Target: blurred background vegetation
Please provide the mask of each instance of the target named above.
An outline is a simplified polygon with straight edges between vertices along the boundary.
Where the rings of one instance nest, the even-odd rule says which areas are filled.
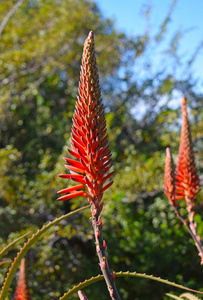
[[[167,28],[173,9],[173,2],[168,15],[164,17],[155,36],[148,29],[140,36],[130,37],[117,30],[112,20],[104,17],[98,6],[93,1],[81,0],[31,0],[19,1],[7,0],[0,3],[0,172],[0,242],[1,248],[24,233],[30,230],[35,231],[45,223],[61,215],[86,204],[85,200],[79,198],[73,201],[61,203],[56,201],[58,191],[67,185],[57,175],[64,172],[63,156],[68,156],[66,149],[69,145],[73,111],[76,99],[83,43],[91,29],[95,32],[96,51],[110,144],[115,171],[114,186],[104,194],[105,204],[103,213],[104,237],[107,242],[110,267],[114,270],[143,272],[171,280],[195,289],[203,289],[200,262],[196,248],[188,233],[176,217],[163,192],[163,180],[165,153],[165,148],[170,145],[176,161],[180,136],[181,116],[179,101],[181,95],[188,97],[188,106],[197,164],[200,175],[203,170],[202,156],[203,114],[202,104],[203,96],[197,87],[197,83],[190,68],[194,55],[189,63],[183,66],[177,56],[179,35],[175,32],[166,52],[164,63],[170,62],[170,68],[160,65],[156,72],[152,72],[153,62],[148,59],[148,49],[162,43],[167,35]],[[28,280],[32,299],[56,299],[70,288],[82,281],[100,273],[96,254],[89,210],[51,230],[27,255]],[[137,279],[117,279],[117,283],[122,299],[163,299],[166,292],[173,291],[180,295],[178,290],[152,281]],[[85,289],[86,295],[91,299],[108,299],[105,283],[101,282]],[[196,218],[199,236],[203,236],[202,208],[201,194],[196,201]],[[0,285],[2,284],[9,265],[3,265],[0,270]],[[178,77],[174,71],[183,67],[188,69],[183,78]],[[19,245],[7,255],[14,258]],[[146,76],[140,76],[140,72],[134,67],[137,63]],[[16,281],[14,280],[10,293],[14,292]],[[185,213],[183,200],[181,211]]]

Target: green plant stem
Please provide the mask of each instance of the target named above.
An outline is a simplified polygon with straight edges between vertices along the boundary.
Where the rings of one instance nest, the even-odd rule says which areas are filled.
[[[194,217],[195,213],[193,209],[194,205],[194,199],[186,196],[185,199],[186,199],[188,215],[189,222],[189,226],[194,237],[193,238],[194,242],[195,240],[195,244],[199,252],[199,256],[201,257],[201,266],[203,263],[203,248],[202,246],[200,237],[198,236],[196,226],[197,226],[194,220]]]
[[[99,259],[101,271],[102,271],[110,296],[113,300],[120,300],[120,296],[119,295],[116,287],[115,282],[112,278],[112,275],[109,268],[107,259],[106,254],[106,250],[104,246],[104,242],[102,232],[102,225],[99,225],[99,221],[100,213],[99,209],[97,209],[97,214],[94,216],[92,216],[92,223],[94,231],[95,237],[96,251]]]

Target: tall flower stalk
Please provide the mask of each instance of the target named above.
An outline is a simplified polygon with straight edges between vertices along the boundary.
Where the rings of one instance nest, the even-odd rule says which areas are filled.
[[[109,147],[104,113],[101,96],[101,92],[99,84],[99,78],[96,60],[94,44],[94,33],[91,31],[86,39],[83,52],[79,86],[79,92],[74,113],[71,140],[71,149],[67,150],[75,159],[64,158],[67,163],[66,168],[70,170],[70,174],[63,174],[58,176],[69,179],[71,179],[79,184],[59,191],[60,194],[66,194],[57,199],[60,201],[68,200],[78,196],[87,197],[91,206],[92,222],[95,238],[96,250],[100,263],[100,267],[105,279],[109,292],[111,298],[116,300],[120,298],[117,291],[115,283],[115,277],[110,271],[107,260],[106,253],[106,243],[103,239],[102,232],[102,224],[101,213],[103,206],[102,198],[104,191],[112,185],[113,181],[106,184],[106,181],[112,176],[114,172],[108,173],[112,165],[111,160],[111,153]]]
[[[181,101],[182,109],[182,124],[180,144],[177,165],[174,173],[174,168],[172,156],[168,147],[166,150],[165,175],[165,193],[169,199],[170,202],[174,208],[177,215],[186,227],[194,240],[200,256],[201,258],[201,264],[203,264],[203,250],[200,238],[197,233],[197,225],[194,219],[195,213],[194,209],[195,197],[199,193],[200,189],[199,183],[199,179],[195,162],[191,135],[189,122],[187,112],[186,103],[186,99],[184,96]],[[177,200],[181,199],[185,198],[186,203],[186,207],[188,214],[188,221],[180,214],[179,209],[177,204]]]

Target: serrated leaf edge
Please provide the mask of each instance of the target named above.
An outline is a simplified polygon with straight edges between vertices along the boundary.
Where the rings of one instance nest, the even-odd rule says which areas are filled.
[[[185,290],[201,294],[203,294],[203,292],[198,291],[185,287],[174,282],[171,282],[167,280],[163,279],[159,277],[156,277],[152,275],[148,275],[144,273],[130,272],[129,271],[125,272],[119,271],[121,272],[114,272],[115,277],[135,277],[144,278],[156,281],[172,286]],[[59,300],[64,300],[68,299],[71,295],[77,292],[77,291],[98,281],[100,281],[104,279],[103,275],[97,275],[99,276],[93,277],[80,283],[76,286],[71,289],[61,297],[60,296]]]

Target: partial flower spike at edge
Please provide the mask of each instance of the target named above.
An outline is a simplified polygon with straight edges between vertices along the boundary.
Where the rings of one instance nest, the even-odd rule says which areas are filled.
[[[31,299],[29,295],[28,289],[26,281],[25,261],[25,260],[24,258],[21,260],[20,269],[18,281],[17,287],[15,293],[14,300],[31,300]]]
[[[102,226],[101,213],[103,206],[102,198],[104,191],[112,185],[113,181],[106,183],[107,180],[112,176],[114,172],[108,173],[112,165],[111,160],[111,154],[108,143],[108,139],[99,83],[99,78],[94,45],[94,33],[91,31],[86,39],[83,52],[79,86],[79,92],[74,113],[71,140],[71,145],[72,149],[67,150],[75,159],[64,158],[67,164],[65,166],[71,173],[67,174],[58,175],[62,178],[71,179],[79,184],[72,187],[66,188],[58,192],[60,194],[66,194],[58,198],[59,201],[69,200],[78,196],[86,197],[91,205],[92,221],[95,236],[96,248],[101,270],[104,276],[111,298],[116,300],[120,299],[115,284],[115,277],[111,274],[106,257],[106,243],[103,239],[102,232]]]

